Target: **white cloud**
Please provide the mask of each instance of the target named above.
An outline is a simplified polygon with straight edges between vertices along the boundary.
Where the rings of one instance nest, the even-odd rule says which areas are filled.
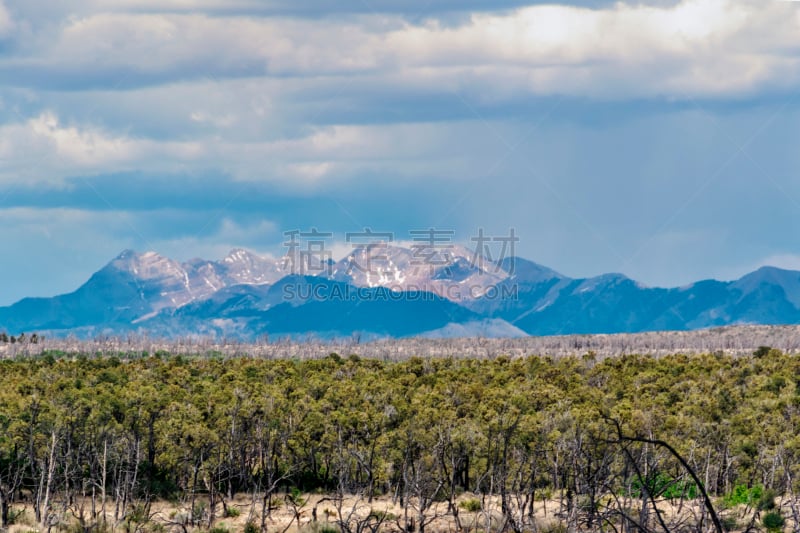
[[[178,142],[159,143],[153,140],[132,138],[108,132],[94,126],[64,125],[53,112],[47,111],[22,123],[14,123],[0,126],[0,182],[44,182],[57,183],[67,176],[94,174],[100,172],[118,172],[135,169],[147,164],[147,157],[159,157],[157,165],[174,165],[197,156],[198,147],[192,143]]]
[[[569,94],[617,98],[662,96],[737,95],[768,87],[787,87],[798,78],[798,59],[781,52],[787,48],[800,46],[800,11],[794,6],[778,3],[745,3],[726,0],[686,0],[673,7],[633,6],[619,3],[612,8],[593,10],[564,6],[538,6],[522,9],[509,15],[481,14],[473,16],[470,24],[453,29],[430,25],[426,27],[409,27],[388,36],[391,49],[403,50],[402,64],[411,69],[437,67],[438,78],[465,76],[467,80],[488,85],[506,84],[534,94]]]
[[[182,176],[179,187],[203,187],[203,179],[259,181],[277,185],[291,202],[332,193],[386,199],[386,220],[438,218],[455,203],[450,219],[503,221],[543,236],[541,250],[531,245],[530,257],[580,272],[587,255],[599,257],[591,273],[614,268],[605,242],[596,243],[595,233],[635,246],[643,233],[660,227],[700,180],[710,177],[737,149],[726,137],[744,145],[749,155],[790,190],[798,133],[794,107],[782,111],[773,93],[796,88],[800,79],[800,7],[799,3],[714,0],[683,0],[676,5],[648,6],[634,0],[593,9],[541,4],[515,10],[482,11],[439,22],[433,17],[419,24],[399,15],[347,15],[280,18],[267,16],[266,2],[243,0],[0,0],[0,200],[9,184],[73,185],[77,176]],[[0,218],[7,240],[24,243],[26,235],[43,250],[54,240],[106,259],[125,246],[144,247],[119,236],[141,221],[121,213],[81,220],[87,214],[45,211]],[[653,285],[700,277],[715,263],[748,264],[739,242],[715,247],[698,240],[670,244],[679,256],[697,257],[697,271],[655,265],[657,252],[630,273]],[[714,224],[730,227],[755,196],[749,187],[729,194],[724,210],[712,197],[732,187],[726,173],[685,210],[708,217],[675,221],[676,231]],[[270,227],[232,225],[216,236],[158,242],[179,254],[221,255],[231,240],[241,244]],[[399,204],[387,191],[408,190],[428,198],[451,183],[456,194],[430,200],[437,208]],[[707,111],[682,106],[640,105],[642,99],[682,99],[695,97]],[[741,155],[731,166],[744,183],[759,174]],[[714,107],[742,97],[760,105]],[[537,96],[574,95],[549,112],[553,100]],[[781,236],[781,249],[791,250],[791,232]],[[17,199],[13,190],[8,202],[28,205],[39,200]],[[588,233],[576,213],[600,230]],[[486,185],[464,186],[464,180],[485,180]],[[779,266],[793,265],[792,257],[782,257]],[[775,219],[772,208],[759,227]],[[367,209],[367,218],[384,215]],[[504,157],[518,141],[519,149]]]
[[[749,271],[751,271],[764,266],[771,266],[784,269],[800,271],[800,255],[796,254],[787,253],[783,254],[777,254],[764,258],[762,261],[758,262],[756,266]]]
[[[225,9],[244,9],[257,7],[258,3],[251,0],[94,0],[87,3],[95,9],[104,11],[137,10],[170,11],[191,11]]]
[[[485,125],[481,123],[459,124],[461,146],[474,146],[474,153],[453,162],[451,152],[452,130],[449,124],[411,124],[317,127],[301,138],[245,141],[212,135],[197,137],[191,140],[158,140],[111,132],[90,124],[66,124],[51,110],[23,122],[0,126],[0,183],[46,183],[57,185],[70,177],[121,173],[131,171],[154,173],[203,173],[215,168],[239,180],[269,182],[294,190],[309,190],[322,184],[335,184],[363,175],[370,175],[380,181],[383,174],[404,175],[411,179],[420,173],[447,178],[475,177],[478,173],[468,170],[482,160],[495,158],[497,147],[481,153],[478,149],[487,147]],[[491,164],[485,161],[480,166],[486,168]]]
[[[0,0],[0,40],[10,35],[13,30],[15,26],[10,14],[4,4],[2,0]]]
[[[795,52],[800,48],[800,8],[789,2],[745,2],[729,0],[684,0],[676,6],[660,7],[619,3],[599,10],[560,5],[537,5],[502,14],[488,13],[473,14],[467,23],[452,28],[433,21],[414,25],[398,17],[374,16],[313,20],[208,16],[201,14],[102,12],[71,19],[35,62],[58,71],[108,70],[110,84],[123,77],[143,77],[146,84],[174,78],[249,76],[310,76],[357,74],[379,80],[396,80],[434,90],[444,87],[473,87],[477,92],[531,94],[568,94],[607,98],[643,97],[738,96],[761,90],[779,90],[794,86],[800,78],[800,63]],[[212,5],[216,2],[176,2],[181,5]],[[147,2],[133,2],[146,10]]]

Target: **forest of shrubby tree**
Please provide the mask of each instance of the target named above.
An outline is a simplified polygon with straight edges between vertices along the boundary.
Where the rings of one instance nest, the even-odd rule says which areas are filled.
[[[16,344],[29,344],[36,345],[45,338],[36,333],[34,333],[28,336],[23,332],[16,336],[12,335],[10,336],[5,332],[0,332],[0,344],[9,344],[7,343]]]
[[[192,511],[180,527],[212,529],[237,494],[252,494],[251,528],[266,530],[279,497],[301,517],[302,493],[322,492],[333,502],[336,526],[343,531],[403,530],[423,533],[443,518],[460,529],[524,532],[543,530],[542,512],[571,531],[703,531],[753,527],[800,527],[800,436],[800,358],[768,348],[745,358],[718,354],[656,357],[629,355],[597,361],[594,357],[497,357],[491,360],[414,357],[398,363],[335,355],[311,360],[237,358],[137,357],[43,357],[0,360],[0,528],[12,522],[14,505],[27,504],[42,527],[74,521],[87,531],[95,527],[120,527],[134,516],[150,517],[154,501],[182,501]],[[377,498],[389,498],[404,510],[400,515],[354,512],[370,508]],[[482,517],[468,526],[466,515]]]

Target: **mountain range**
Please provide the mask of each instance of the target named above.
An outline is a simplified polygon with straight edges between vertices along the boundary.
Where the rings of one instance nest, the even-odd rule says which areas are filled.
[[[196,259],[181,263],[152,252],[123,251],[74,292],[49,298],[27,298],[0,310],[0,332],[37,332],[53,336],[75,335],[81,337],[138,333],[161,337],[224,337],[251,340],[267,337],[338,338],[356,335],[371,338],[420,336],[437,337],[509,337],[531,335],[626,333],[663,330],[687,330],[738,324],[800,324],[800,272],[764,267],[735,281],[704,280],[679,288],[651,288],[620,274],[609,274],[577,280],[520,257],[494,262],[456,246],[434,253],[422,253],[412,247],[383,244],[360,247],[338,262],[327,260],[314,265],[302,257],[267,258],[239,248],[218,261]]]

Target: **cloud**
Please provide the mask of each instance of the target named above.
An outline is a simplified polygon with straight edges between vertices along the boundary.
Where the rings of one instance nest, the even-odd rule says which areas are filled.
[[[9,280],[29,276],[24,264],[86,253],[94,262],[72,264],[72,280],[81,280],[124,247],[147,248],[136,232],[177,255],[219,255],[228,245],[272,246],[281,239],[257,238],[273,229],[302,228],[349,231],[365,226],[402,233],[413,227],[446,226],[464,233],[489,224],[498,235],[513,225],[525,239],[522,254],[576,276],[621,270],[651,284],[667,285],[720,272],[720,264],[747,265],[757,258],[796,247],[791,231],[800,198],[793,171],[800,163],[797,103],[786,100],[800,80],[800,7],[799,3],[710,0],[551,3],[508,0],[441,0],[425,11],[426,0],[377,0],[364,2],[220,0],[0,0],[0,206],[34,210],[0,217],[7,241],[36,247],[36,257],[1,262]],[[682,267],[664,267],[673,253],[689,259]],[[648,242],[639,261],[623,262]],[[770,216],[743,217],[756,209]]]
[[[146,139],[137,139],[111,133],[94,126],[64,125],[55,114],[48,111],[21,123],[14,123],[0,126],[0,184],[42,182],[57,186],[64,177],[110,170],[122,171],[138,167],[149,157],[158,157],[158,162],[153,165],[154,169],[174,166],[197,155],[197,145],[182,142],[160,143]]]
[[[171,13],[202,12],[217,15],[234,15],[255,17],[276,16],[281,15],[314,19],[329,18],[351,14],[392,14],[414,19],[435,15],[456,15],[478,11],[494,11],[511,9],[537,3],[546,4],[551,2],[547,0],[440,0],[433,2],[426,0],[371,0],[367,2],[333,2],[329,0],[308,0],[301,2],[290,0],[76,0],[60,0],[57,4],[46,0],[10,0],[17,11],[32,19],[38,20],[62,17],[66,14],[80,15],[97,12],[134,13],[146,12]],[[614,0],[569,0],[566,4],[588,7],[599,7],[613,5]],[[641,3],[652,5],[671,5],[675,0],[649,0]]]
[[[761,3],[726,0],[684,0],[679,5],[663,6],[619,4],[593,9],[564,5],[534,5],[500,13],[475,12],[463,23],[451,27],[434,18],[414,23],[392,15],[366,15],[333,19],[286,19],[171,13],[93,13],[70,20],[36,58],[0,62],[0,70],[16,71],[15,83],[34,85],[46,81],[69,86],[131,87],[197,78],[354,76],[433,91],[443,88],[470,88],[486,98],[501,98],[510,94],[550,95],[564,94],[605,99],[633,98],[742,97],[761,90],[786,91],[800,80],[800,11],[796,4],[784,2]]]
[[[8,37],[14,29],[15,25],[13,21],[9,12],[2,1],[0,1],[0,40]]]
[[[25,250],[23,254],[8,254],[0,265],[0,276],[15,281],[4,285],[0,295],[0,305],[6,305],[26,296],[49,296],[74,290],[87,280],[89,276],[125,248],[156,251],[164,255],[182,260],[200,256],[207,259],[220,259],[235,246],[246,246],[258,251],[278,240],[274,223],[264,218],[247,221],[238,221],[228,217],[217,218],[211,213],[168,210],[157,210],[135,213],[120,210],[96,211],[71,208],[0,208],[0,238],[9,249]],[[57,269],[51,259],[54,255],[59,257]],[[165,233],[164,227],[174,230]],[[24,270],[25,276],[17,275]]]
[[[459,161],[454,158],[450,146],[450,127],[446,124],[410,124],[316,127],[303,137],[247,141],[208,136],[187,140],[160,141],[111,132],[92,125],[65,124],[50,110],[24,122],[0,126],[0,184],[39,183],[60,186],[70,177],[117,174],[134,171],[149,173],[194,173],[201,175],[209,169],[216,169],[238,181],[269,183],[300,192],[351,181],[365,175],[371,175],[377,180],[400,176],[417,180],[433,173],[440,178],[458,178],[479,160],[493,158],[493,153],[480,153]],[[475,122],[461,127],[460,140],[462,144],[473,144],[476,149],[485,145],[484,123]]]
[[[781,254],[775,254],[767,257],[758,262],[753,268],[747,271],[749,272],[764,266],[771,266],[789,270],[800,271],[800,254],[790,253],[783,253]]]

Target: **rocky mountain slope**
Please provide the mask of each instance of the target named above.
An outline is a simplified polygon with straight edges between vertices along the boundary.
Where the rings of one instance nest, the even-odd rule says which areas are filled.
[[[517,257],[494,263],[456,246],[432,254],[408,247],[383,244],[359,248],[338,262],[326,262],[316,269],[298,269],[298,258],[267,258],[239,248],[217,262],[197,259],[182,263],[153,253],[122,252],[74,292],[49,298],[29,298],[0,309],[0,331],[36,331],[55,336],[139,333],[168,337],[201,336],[228,336],[250,340],[266,335],[335,338],[357,335],[369,338],[423,336],[436,337],[498,337],[598,333],[627,333],[664,330],[687,330],[738,324],[800,324],[800,272],[765,267],[734,281],[705,280],[678,288],[649,288],[619,273],[575,280],[541,265]]]

